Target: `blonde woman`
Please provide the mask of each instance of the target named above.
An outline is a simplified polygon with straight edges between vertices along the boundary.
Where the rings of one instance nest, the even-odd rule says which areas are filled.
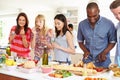
[[[48,31],[45,24],[45,19],[44,15],[39,14],[39,15],[36,16],[35,21],[35,27],[32,28],[33,38],[32,39],[31,46],[34,51],[34,59],[39,61],[43,53],[44,46],[47,46],[48,48],[48,52],[51,47],[50,40],[50,36],[48,36]]]

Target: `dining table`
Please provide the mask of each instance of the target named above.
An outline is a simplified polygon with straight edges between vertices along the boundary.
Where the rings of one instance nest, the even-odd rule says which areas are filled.
[[[26,73],[19,70],[19,68],[17,68],[14,70],[8,70],[4,67],[1,67],[0,70],[0,80],[83,80],[87,77],[96,78],[106,78],[108,80],[120,80],[120,77],[117,77],[113,76],[113,72],[111,70],[106,72],[101,73],[91,76],[83,76],[72,74],[73,75],[65,78],[58,78],[50,77],[48,74],[50,73],[44,73],[40,70],[42,69],[39,69],[35,71],[30,73]]]

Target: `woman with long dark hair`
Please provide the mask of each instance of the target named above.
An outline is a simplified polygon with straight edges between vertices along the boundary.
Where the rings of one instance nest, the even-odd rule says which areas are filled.
[[[9,39],[10,47],[11,51],[17,53],[17,56],[20,57],[26,58],[29,57],[30,49],[29,49],[31,38],[31,33],[32,33],[30,28],[28,26],[29,21],[28,20],[27,15],[24,13],[22,12],[18,14],[16,21],[17,25],[13,26],[11,29]]]
[[[75,50],[73,42],[73,37],[72,33],[68,30],[67,26],[67,22],[66,17],[62,14],[57,14],[54,19],[55,29],[56,37],[55,38],[55,42],[53,42],[54,51],[55,55],[55,60],[61,63],[66,63],[70,64],[71,62],[70,54],[75,54]]]

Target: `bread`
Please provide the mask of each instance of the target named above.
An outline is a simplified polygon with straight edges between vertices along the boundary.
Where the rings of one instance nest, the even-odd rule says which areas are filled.
[[[26,61],[23,66],[23,67],[28,69],[35,68],[35,62],[33,61]]]
[[[83,61],[80,61],[76,64],[73,65],[76,67],[83,67],[84,63]]]
[[[98,72],[95,70],[91,69],[85,69],[82,67],[78,67],[70,66],[66,65],[68,66],[64,65],[55,65],[54,64],[53,69],[60,70],[64,70],[73,71],[84,72],[86,70],[88,72],[86,73],[91,73],[96,74]]]
[[[96,66],[92,63],[94,62],[89,62],[88,64],[87,62],[86,68],[90,69],[94,69]]]

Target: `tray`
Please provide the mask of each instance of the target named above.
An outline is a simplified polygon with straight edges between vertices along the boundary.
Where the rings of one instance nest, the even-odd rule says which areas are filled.
[[[108,69],[104,69],[103,71],[99,72],[98,72],[93,69],[92,68],[90,72],[90,70],[85,72],[84,70],[84,72],[80,71],[69,71],[72,73],[76,75],[83,76],[93,76],[104,73],[110,70]]]

